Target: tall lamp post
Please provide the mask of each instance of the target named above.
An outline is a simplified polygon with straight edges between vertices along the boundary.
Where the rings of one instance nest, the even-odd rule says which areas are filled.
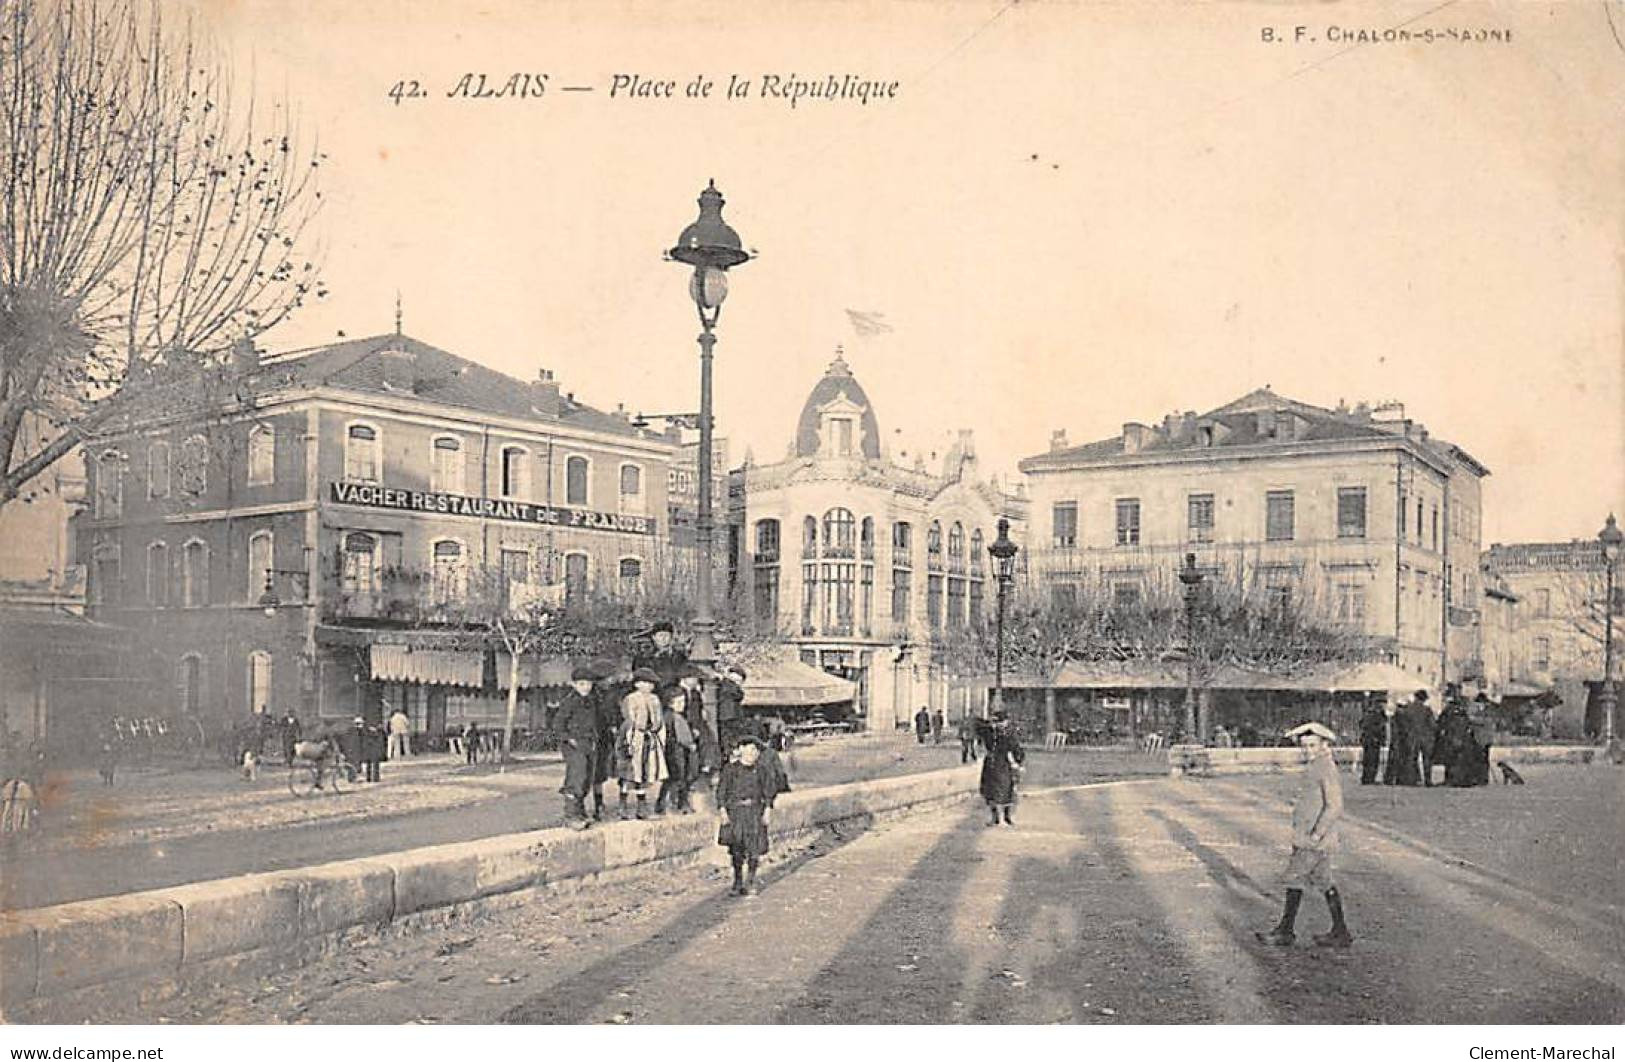
[[[1204,580],[1204,573],[1197,567],[1194,553],[1186,553],[1184,565],[1177,574],[1183,586],[1185,614],[1187,668],[1186,672],[1185,713],[1184,728],[1187,742],[1203,740],[1204,736],[1197,732],[1197,712],[1195,682],[1195,610],[1198,592]]]
[[[1003,664],[1005,615],[1008,589],[1013,584],[1015,560],[1018,548],[1008,535],[1009,521],[1000,517],[997,526],[997,537],[987,548],[994,561],[998,585],[996,613],[996,663],[993,707],[1000,712],[1003,708]]]
[[[716,658],[711,590],[713,561],[712,466],[712,364],[716,325],[728,290],[727,270],[750,260],[738,234],[720,216],[725,201],[712,180],[698,198],[699,217],[683,230],[667,258],[693,268],[689,289],[703,329],[698,338],[700,349],[700,380],[698,498],[695,535],[700,555],[696,592],[698,597],[690,657],[696,664],[713,665]]]
[[[1615,591],[1614,569],[1618,562],[1625,535],[1616,524],[1615,516],[1611,513],[1598,536],[1605,565],[1605,596],[1604,603],[1605,625],[1603,681],[1599,698],[1599,704],[1603,717],[1605,746],[1611,746],[1615,736],[1615,717],[1618,697],[1613,684],[1612,637]]]

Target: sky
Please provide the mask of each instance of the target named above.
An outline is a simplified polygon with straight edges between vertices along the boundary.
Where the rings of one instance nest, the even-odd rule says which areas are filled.
[[[260,97],[292,107],[303,136],[328,154],[320,235],[328,296],[261,340],[271,352],[392,330],[398,290],[407,334],[524,379],[546,366],[583,402],[673,413],[697,408],[696,323],[683,267],[662,261],[710,178],[728,198],[724,214],[758,256],[734,272],[716,347],[717,418],[735,457],[780,458],[803,401],[839,346],[871,398],[892,453],[944,452],[954,429],[974,428],[984,471],[1007,474],[1063,427],[1075,443],[1115,435],[1123,422],[1212,408],[1260,386],[1315,405],[1390,400],[1488,465],[1483,542],[1590,537],[1625,500],[1625,6],[1600,1],[1390,4],[949,2],[461,3],[204,0],[198,14]],[[898,84],[893,99],[790,101],[761,94],[765,77],[823,79],[832,74]],[[468,73],[501,85],[511,73],[547,74],[541,98],[465,99],[452,93]],[[1511,40],[1364,43],[1350,35],[1398,27],[1413,33],[1498,30]],[[675,82],[675,99],[610,95],[616,75]],[[845,310],[882,313],[892,332],[856,336]],[[425,95],[395,102],[390,87],[415,79]],[[730,75],[752,82],[747,98],[725,99]],[[686,98],[694,77],[713,80],[710,98]]]

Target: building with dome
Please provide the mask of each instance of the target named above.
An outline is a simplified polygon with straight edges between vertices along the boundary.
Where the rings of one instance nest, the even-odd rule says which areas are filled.
[[[987,685],[978,676],[957,674],[934,663],[930,649],[939,633],[992,620],[997,588],[987,552],[1001,517],[1011,520],[1011,538],[1025,542],[1025,498],[980,475],[971,431],[963,430],[934,469],[918,457],[911,466],[896,463],[883,444],[877,413],[838,347],[836,356],[807,396],[786,458],[773,464],[746,463],[731,474],[729,489],[729,579],[733,592],[749,602],[759,623],[771,625],[806,663],[857,683],[856,709],[868,729],[887,730],[907,723],[921,706],[946,710],[950,722],[978,706],[971,690]]]

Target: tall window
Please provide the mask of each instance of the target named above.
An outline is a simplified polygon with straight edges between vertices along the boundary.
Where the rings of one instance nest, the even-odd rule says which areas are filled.
[[[892,525],[892,562],[894,567],[901,568],[912,568],[912,526],[909,522],[898,521]]]
[[[642,514],[645,510],[643,483],[643,475],[641,466],[634,464],[622,464],[619,471],[619,512],[630,514]]]
[[[807,634],[817,633],[816,623],[818,611],[818,566],[816,562],[809,560],[802,565],[803,586],[801,616],[802,633]],[[808,517],[809,523],[813,519]],[[809,552],[808,557],[814,555]]]
[[[249,655],[248,674],[248,699],[250,711],[256,715],[265,713],[270,705],[272,678],[272,658],[270,652],[256,651]]]
[[[948,569],[952,572],[963,572],[965,568],[965,535],[961,523],[955,522],[949,530],[947,551],[948,557]]]
[[[928,568],[934,570],[941,570],[943,563],[943,553],[942,532],[940,522],[932,521],[928,528],[927,539],[927,550]]]
[[[1140,544],[1140,502],[1138,498],[1121,498],[1116,500],[1116,545],[1121,546],[1132,546]]]
[[[589,590],[589,561],[586,553],[568,553],[565,558],[565,581],[567,599],[574,601],[584,600]]]
[[[1439,545],[1439,513],[1437,505],[1430,506],[1430,531],[1431,547],[1434,551],[1438,551]]]
[[[958,577],[949,577],[947,581],[947,603],[946,624],[948,628],[952,629],[964,626],[965,622],[965,596],[966,580]]]
[[[1347,487],[1337,489],[1337,533],[1339,538],[1366,538],[1366,489],[1362,487]]]
[[[1291,577],[1287,575],[1272,575],[1266,578],[1265,594],[1268,608],[1278,616],[1284,616],[1291,610],[1293,598]],[[1420,591],[1420,582],[1417,587]]]
[[[380,478],[379,439],[377,430],[370,425],[356,424],[348,427],[346,436],[344,477],[348,480],[363,482],[377,482]]]
[[[1188,495],[1188,540],[1193,543],[1210,543],[1214,540],[1215,517],[1214,495],[1210,493]]]
[[[1551,639],[1546,637],[1536,637],[1535,644],[1533,666],[1537,671],[1548,671],[1551,664]]]
[[[778,607],[779,563],[781,547],[779,520],[765,519],[756,523],[753,590],[757,620],[776,622]]]
[[[912,572],[906,569],[894,569],[892,579],[892,596],[891,613],[894,624],[905,631],[911,619],[911,604]]]
[[[1538,618],[1548,618],[1551,614],[1551,592],[1549,588],[1540,588],[1535,591],[1535,613]]]
[[[96,519],[116,519],[122,515],[122,476],[123,472],[122,457],[118,452],[110,450],[101,454],[96,465],[94,510]]]
[[[1060,549],[1076,548],[1078,541],[1078,507],[1075,501],[1056,502],[1052,507],[1052,542],[1054,547]]]
[[[380,588],[379,551],[377,539],[373,535],[362,533],[351,533],[344,537],[342,560],[341,589],[347,594],[375,594]]]
[[[868,636],[873,630],[874,565],[870,564],[862,564],[860,570],[858,615],[859,635]]]
[[[852,635],[854,628],[854,565],[850,563],[827,563],[822,565],[821,576],[824,592],[824,612],[821,629],[825,634]]]
[[[569,457],[566,462],[566,504],[574,506],[584,506],[589,504],[589,463],[587,458],[578,455]]]
[[[250,486],[272,484],[275,477],[275,431],[268,425],[257,425],[250,430],[248,438],[248,458],[247,481]]]
[[[817,520],[809,515],[804,518],[803,525],[803,544],[802,551],[804,556],[809,557],[816,556],[818,543],[818,527]]]
[[[202,435],[193,435],[185,440],[181,446],[178,474],[178,486],[181,493],[194,496],[206,493],[209,456],[209,447],[207,439]]]
[[[851,456],[853,447],[853,421],[848,418],[835,418],[830,421],[833,431],[835,452],[841,456]]]
[[[248,541],[248,560],[247,583],[244,600],[252,603],[258,600],[261,594],[270,587],[273,574],[273,537],[271,531],[263,530],[252,534]]]
[[[171,489],[170,446],[166,441],[156,440],[149,447],[147,457],[147,491],[149,500],[168,497]]]
[[[184,607],[200,607],[208,604],[210,599],[209,586],[209,549],[204,541],[193,539],[183,547],[181,579],[182,583],[182,603]]]
[[[1292,541],[1295,536],[1294,492],[1290,490],[1278,490],[1266,492],[1266,540],[1271,541]]]
[[[873,560],[875,553],[875,525],[873,517],[865,516],[862,521],[860,527],[860,552],[863,559],[868,560]]]
[[[1338,585],[1336,591],[1336,617],[1339,622],[1354,628],[1363,628],[1365,623],[1366,595],[1367,588],[1363,583],[1347,582]]]
[[[162,542],[152,542],[147,548],[146,594],[149,605],[156,607],[166,607],[169,599],[169,582],[170,578],[167,545]]]
[[[176,680],[183,710],[186,714],[193,715],[198,713],[202,700],[202,658],[195,654],[188,654],[178,661],[176,671]]]
[[[120,603],[122,586],[121,557],[119,547],[112,545],[105,545],[96,548],[92,556],[90,595],[93,604],[114,605]]]
[[[941,575],[932,574],[928,576],[927,591],[927,617],[929,626],[933,630],[941,630],[943,619],[942,613],[943,579]]]
[[[981,578],[973,578],[969,584],[969,596],[968,600],[969,614],[968,619],[971,626],[978,627],[983,622],[984,606],[984,584]]]
[[[1416,502],[1415,519],[1415,537],[1418,544],[1422,543],[1423,533],[1423,525],[1424,505],[1423,500],[1419,497]]]
[[[970,564],[971,579],[968,588],[969,592],[968,605],[969,612],[968,619],[971,626],[979,626],[982,620],[983,606],[983,581],[986,569],[987,555],[984,546],[984,536],[979,528],[972,532],[970,543]]]
[[[500,487],[502,496],[512,498],[523,496],[527,491],[526,474],[527,452],[523,447],[507,446],[501,450]]]
[[[463,550],[460,542],[444,540],[434,544],[432,548],[432,587],[433,599],[436,604],[446,604],[461,598],[463,587]]]
[[[501,549],[500,554],[501,570],[505,586],[529,584],[530,579],[530,553],[523,549]]]
[[[465,462],[461,439],[448,436],[440,436],[433,439],[431,459],[431,490],[438,492],[460,494],[463,490]]]
[[[624,558],[619,561],[618,571],[619,587],[620,594],[624,597],[633,598],[639,594],[641,586],[642,562],[636,558]]]
[[[780,522],[772,518],[757,521],[756,528],[755,558],[758,563],[775,563],[779,559],[780,549]]]
[[[850,558],[855,555],[854,544],[855,520],[850,510],[843,508],[834,508],[825,513],[823,520],[823,557],[833,557]]]

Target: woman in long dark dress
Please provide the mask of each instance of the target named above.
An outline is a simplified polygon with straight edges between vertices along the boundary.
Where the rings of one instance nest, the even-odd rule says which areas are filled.
[[[986,752],[981,771],[980,791],[989,808],[991,817],[988,826],[997,826],[1001,820],[1001,812],[1004,824],[1013,826],[1012,811],[1016,798],[1017,781],[1025,755],[1013,728],[1006,717],[999,715],[983,731],[983,741]]]
[[[756,877],[760,857],[768,851],[770,810],[778,793],[788,788],[761,759],[762,746],[755,737],[744,737],[738,745],[735,756],[723,767],[717,789],[717,799],[722,818],[719,829],[718,842],[729,850],[733,873],[731,895],[750,896],[756,893]]]

